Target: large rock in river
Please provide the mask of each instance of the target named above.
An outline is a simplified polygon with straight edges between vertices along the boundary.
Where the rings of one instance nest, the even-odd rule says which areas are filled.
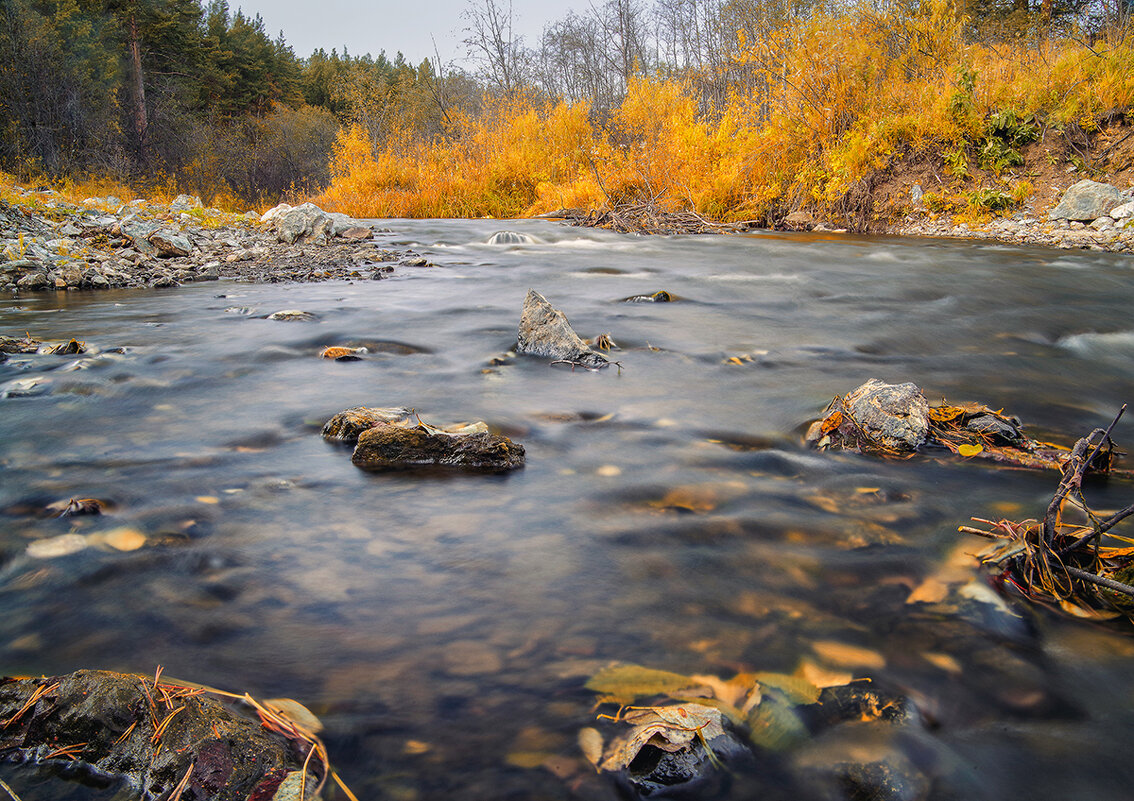
[[[596,368],[608,363],[607,359],[595,351],[575,333],[565,315],[554,307],[539,293],[530,288],[525,299],[519,326],[517,352],[558,360],[564,360]]]
[[[352,456],[352,463],[361,468],[372,470],[391,470],[419,467],[445,467],[497,471],[505,471],[522,467],[525,460],[525,448],[505,437],[483,432],[467,434],[454,434],[422,425],[409,428],[384,422],[380,422],[361,432]]]
[[[925,444],[930,426],[928,402],[919,388],[914,383],[891,384],[872,378],[842,398],[841,404],[835,404],[823,420],[816,423],[808,436],[808,440],[817,440],[827,431],[834,431],[849,417],[860,446],[901,453],[915,452]]]
[[[1124,203],[1126,199],[1120,190],[1114,186],[1085,179],[1073,185],[1066,191],[1058,204],[1049,214],[1050,219],[1065,219],[1073,221],[1091,221],[1109,215],[1112,210]]]

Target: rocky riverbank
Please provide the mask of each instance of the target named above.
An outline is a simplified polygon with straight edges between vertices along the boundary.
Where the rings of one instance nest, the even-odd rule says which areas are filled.
[[[386,276],[397,266],[428,266],[428,262],[415,252],[385,247],[381,234],[389,232],[339,214],[329,214],[308,203],[293,208],[285,203],[264,214],[234,215],[203,207],[197,198],[183,195],[168,204],[141,199],[124,203],[113,197],[89,198],[77,204],[68,202],[52,189],[14,189],[14,203],[0,201],[0,291],[15,293],[46,290],[106,289],[128,287],[168,288],[191,282],[229,278],[258,282],[308,282],[334,279],[373,280]]]

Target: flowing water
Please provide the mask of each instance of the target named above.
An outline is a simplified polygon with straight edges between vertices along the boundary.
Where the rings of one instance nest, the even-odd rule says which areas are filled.
[[[39,294],[0,301],[0,332],[49,339],[77,338],[104,351],[96,357],[14,356],[0,367],[0,383],[42,376],[37,396],[0,399],[0,671],[52,675],[85,667],[172,675],[263,697],[295,697],[321,716],[332,761],[360,799],[615,799],[617,792],[582,761],[576,732],[596,722],[586,678],[614,659],[685,673],[794,672],[803,662],[850,671],[917,703],[923,722],[880,740],[877,732],[823,738],[734,781],[729,798],[839,798],[822,767],[868,750],[909,766],[930,799],[1130,798],[1134,725],[1134,641],[1110,630],[1016,607],[1019,617],[989,604],[907,604],[908,596],[964,543],[956,528],[971,517],[1040,516],[1057,477],[935,457],[896,462],[806,450],[800,435],[829,401],[872,377],[918,383],[930,399],[977,400],[1023,418],[1031,435],[1069,445],[1134,399],[1134,260],[1120,255],[1021,249],[987,243],[761,234],[732,237],[633,237],[533,221],[395,221],[387,243],[419,250],[438,267],[401,268],[388,280],[291,285],[197,284],[170,291]],[[527,447],[527,467],[507,475],[370,474],[352,467],[349,449],[323,442],[318,429],[332,414],[355,405],[413,407],[429,423],[481,420]],[[527,289],[540,290],[585,338],[609,332],[622,368],[576,372],[524,357],[492,363],[512,346]],[[111,796],[9,766],[0,773],[26,800]],[[31,514],[38,505],[85,496],[114,502],[109,515],[52,519]],[[71,555],[40,559],[29,543],[77,532],[89,546]],[[1118,480],[1088,488],[1096,509],[1125,507],[1134,487]],[[348,364],[316,358],[322,346],[368,344],[366,359]],[[102,543],[123,527],[145,534],[145,546],[124,552]],[[670,304],[621,301],[664,289],[677,299]],[[282,308],[315,314],[309,322],[264,319]],[[488,244],[502,228],[525,234],[527,241]],[[1120,445],[1134,440],[1126,421],[1115,432]]]

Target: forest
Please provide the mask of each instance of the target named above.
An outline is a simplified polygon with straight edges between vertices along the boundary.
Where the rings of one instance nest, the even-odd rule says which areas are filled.
[[[1108,126],[1122,125],[1134,102],[1134,4],[1129,0],[865,0],[849,3],[832,0],[607,0],[549,23],[536,43],[513,35],[511,7],[501,0],[470,0],[463,17],[467,58],[457,64],[321,50],[301,57],[284,38],[219,0],[0,0],[0,168],[23,182],[114,181],[144,194],[192,192],[213,205],[236,209],[307,197],[354,216],[501,217],[642,203],[719,220],[768,220],[803,207],[866,225],[875,188],[900,164],[924,163],[950,179],[951,192],[928,198],[944,210],[967,205],[983,212],[1018,205],[1033,190],[1020,151],[1035,141],[1068,143],[1053,156],[1089,171],[1094,166],[1082,143]]]

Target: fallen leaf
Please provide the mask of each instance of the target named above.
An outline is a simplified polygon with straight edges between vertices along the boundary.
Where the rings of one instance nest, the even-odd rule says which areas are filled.
[[[28,544],[27,553],[30,557],[42,559],[56,558],[73,554],[85,549],[89,545],[85,536],[78,534],[66,534],[58,536],[34,541]]]
[[[740,708],[744,700],[754,692],[759,696],[759,684],[755,675],[747,673],[740,673],[727,681],[712,675],[696,675],[689,677],[697,683],[710,688],[716,698],[734,707]]]
[[[923,657],[929,662],[940,669],[948,673],[959,674],[963,672],[962,666],[955,658],[948,654],[937,652],[924,652]]]
[[[936,422],[947,422],[955,419],[963,414],[965,410],[961,407],[943,405],[930,408],[928,412],[930,419]]]
[[[602,758],[604,743],[601,733],[596,729],[592,727],[585,727],[579,731],[577,740],[580,748],[584,756],[595,768],[596,772],[600,770],[599,766]]]
[[[147,537],[143,533],[135,529],[127,527],[121,527],[105,532],[102,536],[102,541],[116,550],[127,552],[137,550],[146,545]]]
[[[648,744],[661,750],[673,753],[684,750],[699,734],[706,742],[724,734],[721,711],[697,703],[670,706],[641,708],[632,710],[623,717],[624,722],[634,727],[631,731],[611,741],[610,746],[600,765],[600,769],[606,771],[619,771],[630,765],[643,747]]]
[[[808,659],[802,659],[796,673],[818,688],[834,687],[846,685],[854,678],[853,673],[845,671],[838,671],[820,666]]]
[[[947,584],[935,578],[931,577],[924,581],[910,593],[906,600],[906,604],[921,603],[940,603],[948,596],[949,588]]]
[[[812,647],[816,654],[828,662],[840,667],[858,667],[878,670],[885,667],[887,660],[877,651],[832,640],[820,640],[812,643]]]
[[[820,430],[822,434],[828,434],[839,427],[843,421],[843,416],[841,411],[835,410],[827,417],[822,421]]]
[[[820,691],[817,686],[803,677],[779,673],[762,672],[755,675],[762,685],[776,689],[782,692],[789,702],[796,704],[809,704],[814,703],[819,699]]]
[[[981,445],[971,444],[965,444],[958,446],[957,451],[959,455],[966,457],[971,457],[980,453],[984,450]]]
[[[691,677],[666,671],[653,669],[631,664],[622,664],[603,668],[586,682],[586,688],[603,695],[618,703],[632,704],[636,699],[655,695],[671,694],[677,691],[697,686],[697,682]]]
[[[277,698],[263,701],[264,706],[285,718],[297,726],[312,733],[317,733],[323,730],[324,726],[317,716],[301,703],[289,698]]]
[[[518,751],[507,754],[504,761],[509,765],[520,768],[529,769],[540,767],[545,761],[555,755],[547,752],[531,751]]]

